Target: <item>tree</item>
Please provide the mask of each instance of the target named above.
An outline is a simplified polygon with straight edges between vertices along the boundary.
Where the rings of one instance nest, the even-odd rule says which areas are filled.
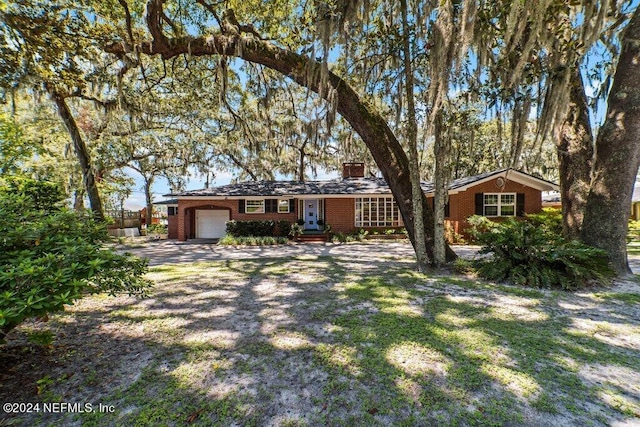
[[[41,316],[61,310],[86,295],[105,292],[111,295],[122,293],[142,296],[150,286],[150,282],[143,277],[147,270],[147,261],[126,255],[120,255],[102,246],[107,237],[106,230],[91,218],[66,209],[61,202],[65,195],[56,184],[26,179],[11,179],[0,185],[0,322],[0,343],[4,340],[7,333],[27,318]]]
[[[252,27],[238,24],[233,11],[228,11],[225,20],[221,22],[222,33],[194,37],[182,35],[172,38],[166,36],[163,25],[164,19],[163,2],[159,0],[150,0],[147,4],[147,25],[153,40],[138,43],[134,45],[123,41],[105,46],[106,51],[125,58],[129,52],[138,52],[148,55],[159,55],[166,60],[185,54],[196,56],[220,56],[237,57],[253,63],[261,64],[287,76],[299,84],[318,94],[321,98],[335,103],[335,108],[351,125],[367,146],[394,195],[411,239],[415,248],[414,210],[408,160],[402,147],[384,119],[369,102],[361,98],[347,82],[315,60],[280,47],[261,39]],[[425,196],[422,195],[423,218],[425,225],[425,242],[429,257],[433,260],[433,215]],[[456,255],[448,248],[448,258],[452,259]]]
[[[97,51],[91,47],[90,41],[96,36],[89,31],[95,27],[88,25],[88,19],[83,13],[74,9],[75,4],[64,1],[57,4],[43,4],[27,0],[18,5],[11,3],[0,9],[0,50],[3,60],[0,66],[0,86],[5,89],[36,83],[49,93],[59,115],[70,135],[83,175],[83,180],[95,217],[99,220],[103,220],[103,210],[89,153],[66,100],[72,93],[81,93],[85,84],[83,68],[83,60]],[[72,33],[77,37],[68,37]]]
[[[637,140],[640,133],[640,46],[637,41],[640,37],[640,8],[637,8],[625,30],[621,42],[622,49],[609,95],[606,120],[598,132],[592,182],[587,200],[582,228],[582,238],[585,243],[607,251],[613,268],[620,274],[630,273],[627,259],[626,240],[629,213],[633,188],[640,163],[640,145]]]
[[[563,235],[569,239],[580,239],[584,213],[591,183],[591,174],[593,163],[594,150],[593,137],[589,116],[589,110],[582,77],[579,68],[575,68],[571,79],[570,96],[567,114],[560,128],[560,134],[556,136],[557,140],[557,154],[559,167],[560,185],[563,215]]]

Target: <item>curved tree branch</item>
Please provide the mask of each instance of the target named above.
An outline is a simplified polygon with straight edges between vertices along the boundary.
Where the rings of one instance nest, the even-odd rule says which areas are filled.
[[[187,53],[193,56],[205,56],[222,55],[235,57],[254,63],[262,65],[279,72],[331,102],[334,96],[337,103],[337,110],[360,136],[372,155],[390,188],[396,200],[412,243],[414,234],[414,217],[408,159],[401,145],[384,119],[369,102],[361,98],[349,84],[330,70],[326,79],[322,79],[322,64],[314,60],[252,36],[248,37],[238,34],[215,34],[204,37],[183,36],[169,39],[163,33],[159,16],[162,12],[162,0],[150,0],[147,4],[147,23],[153,39],[136,45],[139,52],[149,55],[160,55],[164,60]],[[422,196],[427,251],[430,259],[433,260],[433,212],[424,195]],[[123,55],[128,47],[120,43],[114,43],[105,47],[105,51],[117,55]],[[447,246],[447,259],[455,259],[455,253]]]

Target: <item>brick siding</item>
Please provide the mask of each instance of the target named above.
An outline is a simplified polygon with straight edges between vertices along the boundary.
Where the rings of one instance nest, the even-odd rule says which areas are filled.
[[[355,198],[325,198],[325,222],[331,226],[333,232],[338,232],[349,233],[355,230]]]
[[[446,220],[454,232],[469,237],[465,231],[469,226],[467,218],[475,214],[475,193],[525,193],[525,213],[532,213],[540,212],[542,208],[541,191],[532,188],[519,183],[507,180],[504,187],[500,189],[496,187],[494,179],[490,181],[474,186],[463,192],[449,195],[450,215]],[[258,214],[238,213],[239,203],[237,198],[232,200],[178,200],[178,215],[169,217],[169,238],[176,238],[182,240],[195,237],[195,209],[228,209],[231,220],[284,220],[293,223],[298,217],[299,202],[295,201],[295,211],[287,214],[270,213]],[[349,233],[355,231],[355,198],[324,198],[325,223],[331,225],[333,232]]]
[[[507,180],[504,187],[500,190],[495,184],[495,179],[490,181],[474,186],[463,192],[449,195],[450,216],[445,220],[455,233],[459,234],[466,238],[470,237],[466,231],[470,224],[465,220],[470,216],[475,215],[475,193],[523,193],[525,196],[525,213],[536,213],[542,210],[541,191],[513,181]]]
[[[294,211],[286,214],[278,213],[267,213],[261,214],[243,213],[239,213],[239,203],[237,199],[232,200],[179,200],[178,204],[177,227],[176,238],[182,241],[195,237],[195,209],[221,209],[228,210],[230,214],[230,219],[239,221],[254,220],[258,221],[269,220],[274,220],[276,221],[285,220],[293,223],[297,218],[295,210],[297,207],[297,202]]]

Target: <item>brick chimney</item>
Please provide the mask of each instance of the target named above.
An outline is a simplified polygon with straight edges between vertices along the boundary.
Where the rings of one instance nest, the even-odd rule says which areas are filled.
[[[364,163],[360,162],[350,162],[348,163],[343,163],[343,169],[342,178],[360,178],[364,177]]]

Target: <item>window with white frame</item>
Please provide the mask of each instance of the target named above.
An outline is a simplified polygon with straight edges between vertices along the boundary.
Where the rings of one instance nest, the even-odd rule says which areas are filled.
[[[260,199],[262,200],[246,200],[245,207],[245,212],[249,214],[252,213],[264,213],[265,211],[265,203],[264,199]]]
[[[355,227],[394,227],[402,225],[401,217],[395,201],[392,197],[366,197],[364,198],[355,198]]]
[[[289,200],[285,199],[279,199],[277,209],[278,213],[289,213],[290,209],[290,204]]]
[[[516,193],[485,193],[483,196],[483,206],[484,216],[516,216]]]

